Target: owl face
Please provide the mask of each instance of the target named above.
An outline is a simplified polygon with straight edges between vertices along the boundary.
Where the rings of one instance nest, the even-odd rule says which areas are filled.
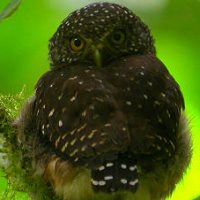
[[[106,3],[94,3],[73,12],[64,20],[56,32],[50,40],[49,50],[50,49],[49,57],[53,68],[64,64],[68,66],[78,64],[87,64],[99,66],[105,66],[114,60],[123,56],[136,54],[155,53],[154,41],[147,26],[134,14],[128,9],[119,5],[105,2]]]

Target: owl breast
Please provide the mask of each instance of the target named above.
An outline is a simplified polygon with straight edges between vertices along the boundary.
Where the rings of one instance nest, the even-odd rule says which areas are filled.
[[[118,154],[126,152],[129,148],[129,154],[135,158],[143,154],[155,154],[156,158],[171,156],[175,149],[175,142],[181,106],[184,106],[183,99],[177,84],[170,75],[165,67],[158,59],[151,55],[143,56],[138,55],[121,59],[103,68],[92,66],[81,66],[77,65],[72,68],[61,68],[50,71],[41,78],[36,87],[36,103],[34,109],[34,113],[36,120],[37,128],[43,137],[49,140],[58,154],[65,158],[71,159],[73,162],[82,163],[87,166],[96,167],[102,164],[105,159],[112,160],[116,158]],[[151,138],[154,143],[148,143]],[[162,146],[167,148],[160,148]]]

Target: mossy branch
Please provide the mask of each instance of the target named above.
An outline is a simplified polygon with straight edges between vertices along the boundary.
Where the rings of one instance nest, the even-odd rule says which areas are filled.
[[[18,171],[20,169],[15,165],[18,164],[21,157],[21,152],[19,146],[16,141],[16,131],[12,124],[18,113],[19,108],[20,108],[23,101],[24,101],[23,92],[23,90],[21,93],[15,96],[9,95],[1,95],[0,93],[0,167],[8,180],[8,185],[6,191],[2,195],[6,199],[15,199],[15,194],[17,193],[13,191],[18,191],[22,190],[22,184],[21,184]]]
[[[17,139],[17,131],[13,124],[14,121],[17,117],[20,109],[22,105],[25,100],[24,94],[24,90],[19,94],[14,96],[12,95],[0,95],[0,168],[1,168],[5,178],[8,180],[7,190],[0,195],[0,199],[7,200],[15,200],[17,192],[21,192],[28,193],[31,199],[38,200],[53,200],[57,199],[51,195],[48,195],[53,191],[49,192],[50,187],[46,185],[40,180],[33,179],[31,176],[31,169],[24,168],[22,161],[24,157],[23,152],[24,152],[23,145],[21,145]]]
[[[18,116],[20,112],[22,106],[26,98],[24,96],[24,88],[22,92],[16,95],[0,95],[0,168],[5,175],[5,177],[8,181],[7,187],[6,191],[2,194],[0,194],[0,200],[15,200],[17,192],[22,192],[26,193],[31,197],[27,199],[40,200],[58,200],[58,198],[54,196],[52,192],[52,188],[48,185],[44,184],[41,178],[33,178],[32,175],[33,174],[32,169],[28,169],[22,165],[25,158],[24,152],[25,152],[23,145],[21,145],[17,138],[17,129],[13,125],[14,121]]]

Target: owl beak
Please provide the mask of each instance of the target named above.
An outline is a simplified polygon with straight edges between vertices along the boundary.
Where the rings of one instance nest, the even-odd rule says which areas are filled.
[[[94,51],[94,55],[92,56],[94,56],[94,60],[95,64],[99,67],[102,67],[102,56],[100,50],[96,48]]]

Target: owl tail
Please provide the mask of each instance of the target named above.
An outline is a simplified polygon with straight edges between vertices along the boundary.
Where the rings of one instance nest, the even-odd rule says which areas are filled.
[[[92,170],[91,179],[91,183],[94,191],[97,192],[104,192],[109,193],[117,191],[130,191],[134,194],[137,190],[139,181],[138,182],[137,168],[136,163],[135,161],[130,159],[131,158],[126,158],[122,156],[119,156],[117,160],[111,161],[107,161],[101,166],[97,169],[96,170]]]

